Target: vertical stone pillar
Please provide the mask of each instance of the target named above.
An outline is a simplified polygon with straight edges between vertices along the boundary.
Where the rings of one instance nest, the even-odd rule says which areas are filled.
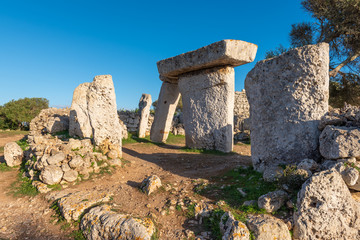
[[[245,80],[245,87],[250,107],[251,133],[251,152],[254,168],[259,171],[264,171],[265,168],[283,164],[294,164],[305,158],[311,158],[315,160],[319,157],[318,146],[320,132],[318,128],[319,120],[328,110],[329,84],[329,46],[325,42],[315,45],[309,45],[291,50],[277,57],[261,61],[249,72]]]
[[[231,152],[233,148],[233,124],[234,94],[234,68],[230,67],[219,67],[204,70],[200,70],[184,74],[179,76],[179,89],[182,94],[184,123],[186,135],[186,145],[191,148],[206,149],[215,149],[224,152]]]
[[[151,128],[150,137],[151,141],[158,142],[165,142],[168,136],[173,118],[178,102],[180,98],[180,93],[178,87],[178,85],[173,83],[163,82],[159,95],[158,102],[156,107],[154,121]]]
[[[145,138],[146,134],[146,131],[148,126],[148,122],[150,113],[150,108],[152,103],[151,96],[150,94],[142,94],[141,98],[139,102],[140,121],[138,131],[138,137],[141,138]]]

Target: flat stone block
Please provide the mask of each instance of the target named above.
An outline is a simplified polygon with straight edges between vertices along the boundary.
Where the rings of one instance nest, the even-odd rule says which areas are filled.
[[[193,71],[220,66],[231,66],[233,67],[242,65],[254,61],[257,50],[257,45],[239,40],[221,40],[223,41],[216,42],[204,47],[166,59],[157,62],[158,70],[160,74],[160,78],[162,81],[177,82],[179,75]]]
[[[233,148],[233,120],[234,98],[234,67],[218,67],[194,72],[186,74],[180,75],[179,80],[179,88],[182,95],[184,124],[186,135],[186,147],[202,149],[217,150],[224,152],[230,152]]]

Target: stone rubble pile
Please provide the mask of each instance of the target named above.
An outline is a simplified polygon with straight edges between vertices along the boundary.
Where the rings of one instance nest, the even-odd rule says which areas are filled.
[[[139,129],[140,120],[140,116],[139,112],[138,112],[123,110],[124,111],[119,111],[118,114],[120,119],[126,127],[128,132],[133,133],[137,133]],[[148,120],[146,131],[148,133],[150,133],[150,130],[154,119],[154,115],[152,114],[150,114]]]

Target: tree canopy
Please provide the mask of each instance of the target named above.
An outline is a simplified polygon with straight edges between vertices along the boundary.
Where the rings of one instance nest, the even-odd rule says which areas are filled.
[[[291,48],[299,47],[310,44],[325,42],[329,43],[330,49],[330,57],[329,76],[331,77],[330,88],[330,104],[335,107],[341,107],[344,102],[356,105],[360,105],[360,80],[359,82],[360,71],[360,0],[303,0],[301,3],[305,10],[311,14],[315,21],[293,24],[289,35]],[[274,50],[266,52],[266,58],[270,58],[279,55],[288,50],[281,45]],[[343,94],[352,94],[350,96]]]
[[[7,103],[0,107],[0,128],[9,128],[13,129],[18,128],[22,128],[24,122],[29,123],[33,118],[39,114],[41,110],[49,107],[49,101],[44,98],[24,98],[17,100],[13,100]]]

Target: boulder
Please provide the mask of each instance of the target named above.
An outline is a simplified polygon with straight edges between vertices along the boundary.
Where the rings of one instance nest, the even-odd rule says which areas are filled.
[[[47,165],[49,166],[45,166],[41,172],[40,176],[39,176],[41,181],[46,184],[52,185],[55,184],[60,183],[61,180],[63,176],[63,172],[61,168],[61,167],[54,165]]]
[[[47,158],[47,163],[50,165],[60,165],[60,164],[64,159],[65,161],[66,155],[62,152],[60,152],[56,154]]]
[[[255,216],[250,216],[250,217],[247,223],[247,226],[249,229],[253,234],[256,240],[268,240],[273,239],[290,240],[292,239],[289,231],[288,228],[285,223],[281,220],[276,218],[269,215],[259,215]]]
[[[282,207],[287,199],[288,199],[288,195],[285,191],[279,190],[276,191],[268,193],[259,197],[258,202],[258,207],[264,209],[268,212],[270,213],[276,211]]]
[[[78,172],[74,170],[70,169],[70,170],[64,172],[63,179],[68,182],[73,182],[77,180],[78,176]]]
[[[87,239],[97,240],[110,239],[132,239],[151,240],[153,235],[155,231],[155,226],[151,220],[147,218],[143,219],[135,218],[128,215],[123,214],[119,214],[115,212],[111,211],[111,207],[107,205],[95,207],[83,216],[81,222],[80,227],[84,234]]]
[[[152,175],[143,180],[141,184],[140,189],[148,195],[149,195],[160,187],[162,186],[161,181],[159,177],[155,175]]]
[[[74,169],[78,169],[82,167],[84,165],[84,161],[82,157],[78,155],[76,155],[76,157],[75,155],[69,163],[69,166]]]
[[[239,221],[235,220],[234,216],[229,212],[225,212],[221,218],[220,223],[220,230],[222,234],[222,240],[249,240],[250,238],[250,233],[248,229],[245,224]]]
[[[58,205],[61,213],[64,218],[68,221],[72,220],[77,221],[82,213],[87,210],[93,205],[102,203],[110,201],[112,194],[105,191],[97,191],[93,190],[95,191],[75,192],[70,194],[63,197],[58,200]]]
[[[22,162],[23,154],[24,156],[23,151],[19,145],[15,142],[8,142],[10,143],[6,143],[4,147],[4,158],[7,165],[11,167],[20,165]]]
[[[262,172],[269,166],[276,166],[280,164],[296,164],[306,158],[318,160],[320,156],[318,150],[318,143],[320,132],[318,128],[321,117],[327,113],[328,109],[329,85],[329,45],[325,43],[315,44],[293,49],[277,57],[259,61],[248,74],[245,80],[245,88],[250,107],[251,137],[251,157],[255,169]]]
[[[336,159],[352,157],[360,158],[360,129],[355,127],[334,126],[330,126],[330,125],[325,127],[320,136],[319,143],[320,141],[320,147],[319,149],[322,156],[327,159]]]
[[[342,178],[341,174],[334,168],[315,174],[303,184],[302,188],[298,194],[297,206],[298,210],[294,214],[294,235],[295,239],[309,240],[314,239],[324,240],[331,239],[360,239],[360,217],[359,204],[353,199],[348,188]]]

